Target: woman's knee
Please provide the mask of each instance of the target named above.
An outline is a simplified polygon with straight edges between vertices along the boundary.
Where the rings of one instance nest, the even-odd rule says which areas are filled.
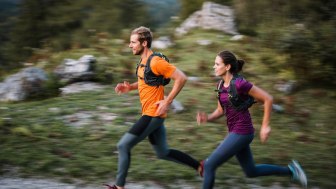
[[[211,161],[207,160],[204,162],[204,171],[208,172],[209,171],[213,171],[217,168],[216,167]]]

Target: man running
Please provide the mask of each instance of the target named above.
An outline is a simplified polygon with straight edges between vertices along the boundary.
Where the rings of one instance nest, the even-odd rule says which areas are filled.
[[[144,73],[148,58],[154,53],[151,49],[152,37],[152,33],[150,29],[142,26],[133,30],[131,34],[129,47],[131,48],[134,55],[140,55],[141,59],[137,68],[138,81],[131,84],[126,81],[117,84],[114,91],[118,94],[123,94],[133,90],[138,90],[142,109],[142,115],[138,121],[133,125],[129,131],[125,133],[118,143],[118,149],[119,155],[117,176],[115,185],[111,186],[107,185],[108,189],[124,189],[125,184],[130,162],[130,152],[133,147],[148,136],[149,140],[155,151],[158,158],[172,161],[189,166],[200,172],[200,163],[190,156],[180,151],[168,147],[166,139],[166,133],[164,123],[165,118],[170,105],[183,87],[187,79],[186,75],[180,70],[173,65],[169,63],[164,59],[158,56],[151,57],[150,68],[154,75],[149,76]],[[156,79],[155,75],[164,78],[171,78],[174,82],[173,87],[167,97],[164,97],[164,88],[163,84],[158,84],[155,86],[149,82]]]

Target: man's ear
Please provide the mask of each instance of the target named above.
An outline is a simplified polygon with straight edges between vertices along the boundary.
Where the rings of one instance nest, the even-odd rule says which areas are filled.
[[[147,47],[147,43],[149,43],[147,41],[143,41],[142,44],[143,47]]]

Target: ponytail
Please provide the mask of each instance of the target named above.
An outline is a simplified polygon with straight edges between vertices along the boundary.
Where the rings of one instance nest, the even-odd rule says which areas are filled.
[[[226,65],[230,64],[231,66],[230,70],[229,70],[232,74],[236,74],[240,72],[242,69],[245,62],[244,60],[240,59],[237,60],[236,56],[231,52],[226,50],[219,53],[218,54],[218,55],[223,61],[225,65]]]
[[[238,59],[237,62],[236,73],[239,73],[242,69],[245,63],[245,61],[241,59]]]

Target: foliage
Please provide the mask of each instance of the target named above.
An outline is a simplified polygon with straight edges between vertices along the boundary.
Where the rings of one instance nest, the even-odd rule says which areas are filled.
[[[42,82],[38,85],[39,89],[38,91],[30,90],[29,95],[25,98],[28,100],[40,100],[54,97],[59,96],[60,92],[60,88],[64,87],[64,84],[58,79],[56,75],[52,73],[48,73],[47,76],[48,79],[47,80]]]
[[[293,69],[299,79],[307,79],[304,77],[310,78],[309,69],[310,65],[309,63],[312,59],[313,43],[312,45],[311,34],[301,25],[296,25],[298,26],[290,27],[281,40],[279,40],[279,46],[278,48],[282,50],[282,52],[286,53],[289,55],[288,66],[292,69]]]
[[[326,82],[330,84],[335,84],[335,64],[332,63],[335,61],[335,47],[330,44],[335,43],[336,33],[334,32],[336,27],[336,2],[331,0],[319,1],[306,0],[292,1],[282,1],[278,0],[272,1],[266,1],[258,0],[254,1],[236,0],[234,6],[236,11],[239,30],[241,33],[256,36],[262,41],[264,45],[277,50],[288,56],[287,63],[289,67],[295,74],[297,80],[308,82],[316,80]]]
[[[178,16],[180,11],[180,7],[179,0],[165,0],[161,1],[153,0],[139,0],[139,1],[148,5],[147,7],[150,17],[151,15],[151,21],[147,24],[149,25],[153,28],[160,28],[164,26],[168,23],[169,23],[172,16]]]
[[[190,3],[190,1],[186,0],[180,0],[182,10],[181,8],[181,10],[180,15],[181,19],[185,19],[190,15],[201,8],[204,1],[205,3],[205,0],[196,0],[192,2],[194,3]]]
[[[2,33],[5,43],[1,48],[0,59],[2,65],[14,67],[21,67],[20,61],[25,61],[31,56],[35,48],[49,48],[54,52],[72,48],[92,45],[85,40],[91,36],[102,32],[106,32],[115,36],[119,35],[122,29],[148,24],[151,21],[147,17],[145,6],[137,1],[128,0],[122,1],[112,0],[106,0],[94,3],[84,0],[75,1],[61,0],[23,0],[20,5],[19,14],[14,19],[10,19],[6,22],[0,23],[9,26],[6,36]],[[3,28],[0,31],[5,31]]]

